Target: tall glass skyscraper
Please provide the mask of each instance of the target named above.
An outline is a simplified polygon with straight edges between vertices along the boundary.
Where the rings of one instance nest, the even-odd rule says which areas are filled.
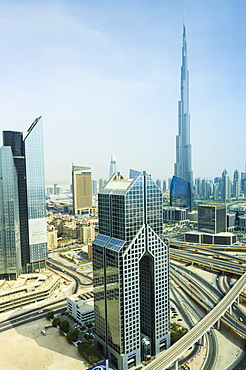
[[[17,183],[17,188],[16,197],[18,204],[18,216],[19,222],[18,226],[19,230],[21,251],[21,263],[23,272],[32,272],[38,269],[45,267],[45,261],[47,256],[46,221],[45,192],[44,167],[43,138],[42,129],[42,117],[37,117],[28,130],[25,139],[21,132],[7,131],[3,131],[3,148],[9,148],[14,162],[14,169],[16,173]]]
[[[116,173],[117,169],[117,163],[116,159],[114,155],[111,155],[110,166],[109,175],[109,179],[114,175],[112,174]]]
[[[176,162],[174,166],[174,172],[175,176],[179,177],[189,182],[192,190],[193,182],[192,157],[190,139],[190,124],[189,101],[189,78],[188,63],[187,50],[186,33],[185,24],[183,27],[183,38],[182,55],[181,78],[181,99],[178,104],[178,134],[176,137]]]
[[[26,176],[26,169],[25,150],[23,136],[23,132],[7,131],[3,131],[3,145],[11,147],[16,170],[17,171],[18,187],[19,216],[20,228],[21,255],[22,265],[24,266],[30,262],[29,238],[28,225],[28,216],[27,199]]]
[[[43,137],[42,120],[39,116],[33,123],[28,130],[25,140],[26,175],[27,191],[28,221],[29,236],[30,264],[37,262],[44,261],[47,257],[47,242],[46,219],[46,206],[44,168]]]
[[[169,252],[167,243],[162,239],[163,222],[162,209],[163,202],[161,189],[157,186],[146,172],[139,172],[135,178],[131,180],[124,179],[119,173],[112,177],[98,194],[99,224],[99,233],[93,244],[94,301],[95,327],[96,339],[105,356],[114,367],[120,370],[125,370],[132,366],[138,365],[152,355],[156,355],[169,346]]]
[[[14,162],[12,152],[10,147],[1,147],[0,150],[0,279],[16,279],[19,275],[21,271],[21,247],[20,240],[19,217],[18,190],[17,176]]]

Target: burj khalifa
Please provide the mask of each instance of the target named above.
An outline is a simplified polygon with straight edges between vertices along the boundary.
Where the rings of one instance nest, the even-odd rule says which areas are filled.
[[[188,63],[187,52],[186,31],[185,24],[183,27],[183,38],[182,55],[181,78],[181,99],[178,103],[178,134],[176,137],[176,162],[174,166],[174,175],[189,182],[192,190],[193,183],[192,158],[190,139],[190,124],[189,101],[189,78]]]

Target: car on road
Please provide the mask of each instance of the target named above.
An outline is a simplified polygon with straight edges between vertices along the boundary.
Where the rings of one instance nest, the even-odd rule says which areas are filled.
[[[41,310],[38,312],[40,314],[44,312],[45,311]]]
[[[176,321],[182,321],[182,319],[180,318]]]

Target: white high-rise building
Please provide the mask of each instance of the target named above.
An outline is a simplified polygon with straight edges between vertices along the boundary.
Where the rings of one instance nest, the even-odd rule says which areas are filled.
[[[225,203],[228,199],[229,200],[231,194],[230,187],[230,181],[228,173],[226,169],[222,172],[222,199]]]
[[[238,199],[240,195],[240,185],[241,181],[240,178],[240,174],[238,170],[236,170],[234,171],[233,184],[233,197],[237,198]]]
[[[114,155],[111,155],[110,165],[109,176],[109,180],[113,175],[114,174],[115,174],[117,170],[117,163],[116,159]]]

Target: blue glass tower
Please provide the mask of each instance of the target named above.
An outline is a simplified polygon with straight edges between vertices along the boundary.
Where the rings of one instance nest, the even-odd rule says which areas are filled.
[[[170,206],[181,207],[182,207],[188,208],[188,212],[192,210],[192,197],[190,183],[187,181],[181,178],[174,176],[173,176],[170,187]]]
[[[176,137],[176,162],[174,166],[174,172],[175,176],[179,177],[189,182],[192,190],[193,182],[192,162],[192,158],[190,139],[190,124],[189,101],[189,78],[188,63],[187,50],[186,33],[185,24],[183,27],[183,38],[182,55],[181,78],[181,99],[178,104],[178,134]]]
[[[46,208],[44,168],[43,136],[42,121],[42,117],[37,117],[28,130],[25,139],[26,176],[27,190],[28,227],[29,231],[29,240],[30,262],[31,264],[46,260],[47,256]]]
[[[17,173],[18,189],[19,215],[20,229],[21,257],[22,263],[23,266],[29,263],[30,259],[29,243],[28,226],[28,217],[27,200],[26,177],[26,169],[25,150],[23,136],[23,132],[7,131],[3,131],[3,145],[11,147],[16,170]]]
[[[16,279],[19,275],[21,271],[21,248],[20,239],[19,216],[18,191],[17,175],[13,158],[12,152],[10,147],[1,147],[0,150],[0,279],[8,279],[6,280]]]
[[[47,257],[46,220],[44,167],[43,141],[42,128],[42,117],[37,117],[28,130],[25,139],[21,132],[7,131],[3,131],[3,149],[9,148],[15,167],[17,182],[16,198],[18,203],[18,211],[15,208],[15,213],[18,212],[19,224],[18,224],[20,243],[22,272],[32,272],[41,268],[45,267],[45,261]],[[8,217],[6,213],[4,217]]]

